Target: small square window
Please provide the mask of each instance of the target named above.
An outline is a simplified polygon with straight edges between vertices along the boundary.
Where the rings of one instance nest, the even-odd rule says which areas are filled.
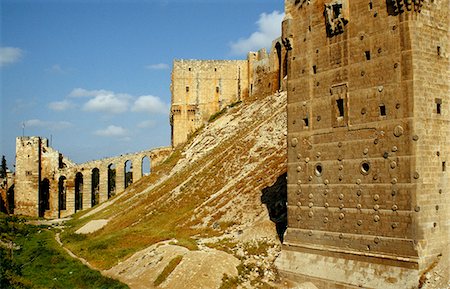
[[[309,125],[309,119],[308,118],[304,118],[303,120],[305,128],[306,127],[310,126]]]
[[[436,107],[436,112],[437,114],[441,114],[441,109],[442,99],[438,98],[435,99]]]
[[[380,112],[380,116],[386,116],[386,108],[384,104],[383,104],[379,106]]]
[[[344,117],[344,100],[342,99],[337,99],[336,102],[338,110],[338,117]]]

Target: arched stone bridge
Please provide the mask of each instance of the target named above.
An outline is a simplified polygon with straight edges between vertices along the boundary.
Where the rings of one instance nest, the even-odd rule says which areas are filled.
[[[151,173],[151,167],[158,164],[167,158],[172,151],[172,148],[159,148],[140,152],[121,155],[116,157],[106,158],[66,167],[59,171],[58,186],[58,217],[63,217],[74,213],[80,210],[92,207],[107,200],[116,194],[122,192],[132,183]]]
[[[116,194],[125,190],[128,185],[141,179],[143,175],[150,173],[151,168],[165,160],[173,151],[171,147],[159,148],[133,153],[77,164],[69,160],[61,153],[49,146],[47,139],[39,137],[17,137],[16,142],[16,170],[14,184],[14,213],[23,215],[50,218],[56,218],[68,216],[78,211],[92,207],[107,200]]]

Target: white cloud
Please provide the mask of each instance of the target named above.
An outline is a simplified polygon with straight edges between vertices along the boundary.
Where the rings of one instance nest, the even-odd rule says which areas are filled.
[[[23,51],[19,48],[11,47],[0,47],[0,67],[17,62],[21,59],[23,55]]]
[[[105,94],[114,94],[114,92],[106,90],[88,90],[81,88],[75,88],[70,92],[69,97],[94,97],[98,95]]]
[[[132,108],[132,111],[139,112],[160,113],[167,113],[169,108],[167,104],[166,104],[159,98],[155,96],[149,95],[145,95],[147,96],[140,96],[135,102]]]
[[[94,134],[98,136],[111,137],[123,137],[127,134],[125,129],[119,126],[111,125],[106,128],[107,129],[99,130],[95,131]]]
[[[125,94],[99,94],[84,104],[83,110],[87,111],[96,112],[102,112],[116,114],[123,113],[127,111],[129,106],[129,101],[131,97]]]
[[[129,108],[129,103],[132,98],[130,95],[126,94],[116,93],[112,91],[104,90],[88,90],[81,88],[75,88],[69,95],[69,97],[77,98],[84,97],[90,98],[83,106],[84,111],[98,112],[102,112],[116,114],[122,113],[126,112]]]
[[[159,64],[155,64],[147,65],[146,67],[147,69],[156,70],[164,70],[169,69],[169,65],[164,63],[157,63]]]
[[[68,97],[75,98],[90,98],[82,106],[83,111],[97,112],[101,112],[109,114],[117,114],[124,113],[130,110],[134,112],[159,113],[164,114],[169,111],[169,105],[163,102],[159,97],[150,95],[139,96],[137,98],[125,93],[116,93],[112,91],[102,89],[98,90],[88,90],[81,88],[76,88],[71,91]],[[58,105],[62,106],[66,102],[62,101],[59,103],[55,103],[54,106],[58,107]]]
[[[61,101],[57,101],[49,103],[48,107],[52,110],[57,111],[64,111],[70,109],[74,107],[74,104],[68,100],[63,100]]]
[[[146,120],[148,121],[143,121],[138,124],[137,127],[140,128],[144,129],[145,128],[150,128],[155,127],[156,123],[155,121],[151,120]]]
[[[46,128],[52,130],[59,130],[66,129],[72,126],[73,125],[69,122],[65,121],[59,121],[55,122],[51,121],[45,121],[37,119],[32,119],[24,122],[25,128],[29,127],[32,128]]]
[[[281,36],[281,24],[285,14],[278,11],[274,11],[270,14],[262,13],[259,19],[256,23],[258,27],[258,30],[250,35],[248,38],[242,38],[237,41],[230,44],[232,54],[239,55],[244,55],[251,51],[256,51],[262,48],[270,48],[272,41],[277,38]]]

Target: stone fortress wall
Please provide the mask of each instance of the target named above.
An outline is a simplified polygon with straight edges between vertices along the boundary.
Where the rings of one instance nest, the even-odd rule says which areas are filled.
[[[297,280],[311,282],[320,288],[357,288],[417,288],[420,276],[440,261],[448,264],[450,215],[449,204],[450,117],[449,94],[449,1],[347,0],[323,1],[285,0],[286,17],[283,23],[283,38],[288,40],[291,48],[288,53],[288,225],[283,251],[277,265],[281,272]]]
[[[114,195],[123,191],[132,182],[138,181],[143,175],[143,162],[147,161],[149,166],[156,165],[162,161],[172,152],[172,148],[160,148],[98,160],[80,164],[75,164],[59,152],[48,146],[48,140],[40,137],[17,137],[16,142],[16,161],[14,213],[23,215],[50,218],[59,218],[69,216],[80,210],[92,207],[107,200]]]
[[[277,39],[273,41],[270,55],[263,49],[257,52],[249,52],[246,60],[175,60],[173,64],[171,88],[172,98],[170,121],[172,129],[172,145],[175,147],[185,142],[189,136],[207,122],[211,116],[229,106],[242,101],[249,101],[269,95],[283,88],[283,78],[287,75],[281,75],[283,65],[283,61],[286,51],[281,40]]]

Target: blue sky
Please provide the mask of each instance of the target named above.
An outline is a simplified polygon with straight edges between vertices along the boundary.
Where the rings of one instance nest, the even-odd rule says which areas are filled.
[[[270,41],[279,36],[284,7],[284,0],[199,0],[195,1],[149,0],[110,1],[64,0],[0,0],[1,41],[0,56],[1,90],[0,122],[1,134],[0,153],[6,156],[9,167],[13,166],[15,155],[15,138],[22,135],[22,124],[25,123],[24,132],[26,136],[35,135],[52,139],[52,146],[77,163],[157,147],[170,145],[169,109],[170,105],[170,76],[173,59],[245,59],[247,51],[270,46]]]

